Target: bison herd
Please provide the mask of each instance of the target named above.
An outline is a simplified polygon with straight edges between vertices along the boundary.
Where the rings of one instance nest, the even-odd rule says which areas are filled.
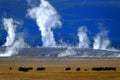
[[[18,70],[21,71],[25,72],[29,71],[33,69],[32,67],[19,67]]]
[[[95,71],[116,71],[116,67],[94,67],[90,70]],[[33,70],[33,68],[31,67],[19,67],[18,70],[23,72],[27,72]],[[39,67],[35,70],[38,71],[45,71],[47,69],[44,67]],[[71,67],[67,67],[66,66],[65,71],[70,71],[71,69]],[[78,68],[76,68],[76,71],[80,71],[81,70],[78,66]],[[9,70],[12,70],[12,67],[10,67]],[[87,71],[87,69],[84,69],[84,71]]]
[[[91,69],[94,71],[116,71],[116,67],[95,67]]]
[[[72,69],[70,67],[66,67],[65,71],[70,71]],[[76,71],[80,71],[80,70],[79,66],[76,70]]]
[[[31,67],[19,67],[18,70],[23,72],[27,72],[31,70],[33,70],[33,68]],[[38,66],[37,71],[41,71],[45,70],[45,67],[39,67]]]

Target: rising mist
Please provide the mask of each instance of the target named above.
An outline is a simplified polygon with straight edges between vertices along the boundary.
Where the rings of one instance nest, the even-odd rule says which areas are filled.
[[[17,26],[18,26],[16,22],[18,21],[16,21],[11,18],[3,18],[3,22],[5,30],[7,31],[8,35],[6,38],[6,40],[5,44],[2,45],[5,47],[5,51],[4,52],[0,52],[0,56],[8,56],[6,57],[11,56],[17,54],[18,54],[18,53],[22,48],[27,47],[27,45],[24,41],[23,37],[19,35],[20,36],[16,35],[16,30]]]
[[[56,45],[56,43],[52,29],[57,27],[61,26],[61,24],[60,17],[55,9],[49,2],[45,0],[41,0],[41,2],[39,6],[37,7],[31,8],[33,9],[28,9],[28,14],[26,15],[28,15],[33,19],[35,19],[40,31],[41,31],[42,41],[43,47],[55,47]]]

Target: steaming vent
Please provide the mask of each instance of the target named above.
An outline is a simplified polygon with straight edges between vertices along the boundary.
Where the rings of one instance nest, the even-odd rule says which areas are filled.
[[[41,4],[37,7],[31,8],[33,9],[28,9],[28,14],[26,15],[28,15],[33,19],[35,19],[40,31],[41,31],[42,40],[43,46],[44,47],[56,47],[56,43],[52,29],[57,27],[61,26],[62,22],[61,24],[60,17],[55,9],[49,2],[45,0],[41,0]]]
[[[16,37],[16,32],[17,24],[18,22],[13,20],[12,18],[3,18],[3,23],[4,27],[8,34],[7,38],[6,36],[6,41],[4,45],[2,45],[6,47],[5,50],[6,51],[0,52],[0,56],[8,56],[6,57],[11,56],[17,54],[18,54],[19,51],[27,45],[24,43],[24,38],[23,40],[22,36]]]
[[[62,22],[60,21],[61,17],[60,16],[56,10],[50,3],[49,1],[45,0],[41,0],[39,6],[35,7],[32,8],[27,10],[28,13],[27,14],[31,19],[35,20],[40,32],[41,32],[42,48],[41,47],[37,48],[27,48],[28,46],[24,41],[23,35],[19,35],[16,30],[19,25],[19,22],[11,18],[3,18],[2,22],[4,26],[4,28],[7,32],[8,36],[7,34],[5,45],[1,45],[5,47],[5,50],[0,50],[0,56],[11,56],[15,55],[20,56],[24,55],[31,56],[47,56],[64,57],[119,57],[120,55],[120,51],[115,49],[114,47],[111,47],[111,43],[108,37],[108,31],[104,30],[97,33],[95,37],[93,37],[94,42],[92,43],[91,42],[88,35],[88,31],[87,26],[81,26],[78,28],[76,36],[77,36],[79,41],[78,45],[72,46],[70,46],[65,43],[65,48],[64,45],[60,44],[61,47],[57,46],[58,45],[56,41],[54,36],[53,29],[58,28],[61,26],[62,26]],[[92,46],[90,45],[92,44]]]

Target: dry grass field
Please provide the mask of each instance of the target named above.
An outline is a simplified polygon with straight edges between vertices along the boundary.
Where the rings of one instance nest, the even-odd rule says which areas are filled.
[[[45,57],[40,57],[36,58],[30,57],[12,57],[10,58],[0,58],[0,80],[120,80],[120,59],[118,58],[63,58]],[[96,68],[98,69],[93,69]]]

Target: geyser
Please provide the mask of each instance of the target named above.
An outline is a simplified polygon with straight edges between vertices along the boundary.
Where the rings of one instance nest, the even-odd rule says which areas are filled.
[[[79,48],[89,48],[89,43],[90,43],[89,39],[87,35],[87,27],[85,26],[81,26],[80,28],[79,26],[78,33],[79,34],[77,34],[79,38]]]
[[[8,36],[7,36],[5,44],[2,46],[10,46],[14,43],[15,39],[15,33],[16,27],[17,27],[12,18],[8,19],[9,18],[3,18],[2,22],[3,22],[4,27],[8,34]]]
[[[56,46],[56,42],[54,38],[54,35],[52,29],[57,27],[60,26],[61,26],[61,24],[60,17],[55,9],[49,2],[45,0],[41,0],[41,4],[37,7],[31,8],[33,9],[28,9],[28,14],[27,15],[36,20],[36,22],[39,27],[39,29],[41,32],[42,39],[43,47],[55,47]]]
[[[15,21],[11,18],[4,18],[3,21],[4,27],[8,34],[7,38],[6,39],[6,43],[4,45],[6,48],[4,52],[0,52],[0,55],[1,57],[6,56],[8,57],[13,55],[18,54],[19,50],[20,50],[25,47],[27,46],[24,42],[23,37],[18,35],[17,36],[15,35],[16,33],[15,34],[17,26],[16,22],[18,21]]]
[[[103,50],[111,48],[110,47],[110,40],[108,38],[108,32],[105,30],[102,31],[95,36],[94,38],[93,49],[103,49]]]
[[[18,54],[19,51],[27,45],[25,44],[23,38],[19,38],[19,39],[15,41],[13,45],[11,46],[6,47],[6,51],[1,53],[0,52],[0,56],[5,56],[3,57],[7,56],[6,57],[12,56],[16,54]]]
[[[64,52],[59,53],[57,57],[64,57],[68,56],[71,57],[76,55],[76,52],[70,47],[68,47],[67,50],[63,51]]]

